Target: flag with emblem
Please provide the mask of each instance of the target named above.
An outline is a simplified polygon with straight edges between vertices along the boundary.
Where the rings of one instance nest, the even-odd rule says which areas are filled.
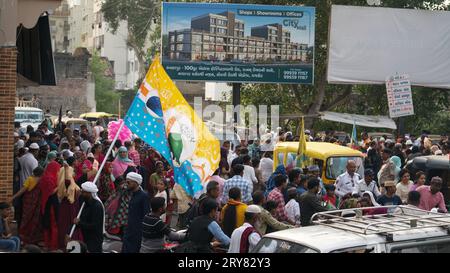
[[[214,137],[184,98],[181,93],[165,71],[157,56],[150,67],[124,119],[127,127],[135,134],[161,154],[171,165],[174,171],[175,182],[181,185],[189,195],[193,196],[202,189],[203,185],[218,167],[220,159],[220,145],[218,140]]]

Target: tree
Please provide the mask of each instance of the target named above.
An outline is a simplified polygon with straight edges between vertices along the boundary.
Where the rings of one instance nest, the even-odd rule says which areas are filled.
[[[118,113],[118,106],[120,95],[114,91],[114,79],[108,75],[109,68],[106,60],[101,58],[95,51],[90,61],[90,67],[95,84],[95,90],[96,108],[98,112]]]
[[[139,64],[139,73],[141,80],[145,75],[146,71],[147,51],[147,44],[151,43],[150,47],[159,48],[158,43],[160,31],[155,30],[151,36],[152,28],[160,26],[160,12],[161,10],[160,1],[152,0],[104,0],[101,11],[103,12],[104,18],[109,25],[114,34],[123,21],[127,22],[128,31],[127,44],[135,51]]]
[[[305,127],[317,129],[321,127],[324,122],[315,122],[314,116],[319,112],[329,110],[346,111],[352,113],[361,113],[387,115],[386,92],[383,85],[338,85],[328,84],[326,74],[328,51],[328,31],[331,8],[332,4],[360,6],[367,6],[367,0],[230,0],[228,1],[200,1],[204,2],[224,2],[244,4],[293,5],[315,6],[316,10],[314,61],[315,71],[314,85],[309,86],[303,85],[244,84],[242,88],[242,100],[244,104],[279,104],[281,113],[310,115],[305,120]],[[113,30],[117,30],[119,23],[123,20],[127,21],[129,33],[128,43],[137,53],[140,65],[140,74],[142,79],[145,73],[145,63],[150,61],[159,51],[161,47],[160,29],[161,25],[160,2],[152,0],[105,0],[102,9],[105,19]],[[383,0],[381,6],[395,8],[444,9],[443,0],[430,0],[425,2],[421,0]],[[419,100],[425,100],[433,104],[435,99],[442,100],[440,92],[432,92],[426,91],[428,95],[419,96]],[[429,115],[431,111],[427,111],[423,116],[416,115],[406,119],[406,126],[413,125],[407,121]],[[414,104],[417,102],[416,98],[422,89],[413,87]],[[174,0],[173,2],[196,2],[191,0]],[[448,112],[448,98],[445,104]],[[150,46],[146,49],[145,45],[150,43]],[[426,122],[420,122],[416,124],[426,124]],[[163,36],[163,40],[168,38]]]
[[[383,86],[372,85],[361,87],[349,85],[337,85],[327,84],[326,73],[328,48],[328,31],[331,8],[332,4],[362,6],[367,6],[366,0],[307,0],[303,1],[291,0],[261,0],[257,1],[251,0],[236,0],[230,2],[253,4],[296,5],[314,6],[316,8],[315,39],[315,78],[314,85],[310,86],[300,85],[284,85],[280,87],[282,91],[277,93],[277,96],[273,102],[281,105],[281,113],[296,113],[311,116],[317,115],[319,111],[338,110],[351,102],[353,104],[356,100],[348,100],[351,96],[355,97],[363,90],[374,95],[374,110],[377,109],[376,114],[386,114],[387,106],[383,107],[380,103],[385,105],[387,100],[381,100],[380,96],[386,96],[386,92]],[[271,94],[275,88],[270,85],[244,85],[242,95],[243,101],[250,104],[258,104],[262,102],[267,102],[267,94]],[[383,0],[381,6],[396,8],[409,8],[428,9],[434,5],[440,5],[445,1],[439,0],[431,0],[426,2],[418,0]],[[305,127],[311,128],[315,125],[313,116],[305,118]],[[287,106],[283,105],[278,101],[285,101],[284,97],[295,101],[294,106],[291,100]],[[260,94],[265,94],[261,98]],[[365,101],[359,101],[361,104]]]

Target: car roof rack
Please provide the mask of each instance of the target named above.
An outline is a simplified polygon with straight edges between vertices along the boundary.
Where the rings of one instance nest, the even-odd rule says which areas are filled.
[[[437,227],[445,228],[450,234],[450,214],[435,213],[408,206],[381,206],[379,207],[367,207],[328,211],[314,214],[311,218],[312,224],[327,226],[334,228],[364,235],[379,234],[387,234],[400,231]],[[375,210],[373,209],[386,209],[386,213],[379,214],[363,215],[365,211]],[[352,214],[351,218],[342,215]],[[395,210],[395,213],[389,212]],[[422,214],[424,215],[416,215],[418,213]]]

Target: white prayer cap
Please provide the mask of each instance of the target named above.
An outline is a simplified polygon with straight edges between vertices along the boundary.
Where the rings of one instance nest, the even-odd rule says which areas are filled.
[[[81,150],[86,153],[91,146],[90,142],[86,140],[85,140],[81,142],[80,145]]]
[[[39,145],[36,143],[32,143],[29,147],[30,149],[39,150]]]
[[[16,132],[14,132],[14,137],[19,137],[19,134]]]
[[[96,185],[92,182],[89,181],[84,183],[81,186],[82,190],[86,192],[93,193],[97,193],[98,191],[98,189]]]
[[[262,212],[259,206],[255,205],[250,205],[246,208],[246,212],[249,213],[253,213],[258,214]]]
[[[94,153],[89,153],[87,156],[87,158],[95,158],[93,154]]]
[[[66,149],[62,151],[63,153],[63,157],[68,157],[66,158],[71,157],[75,154],[70,151],[71,150]]]
[[[19,139],[16,144],[18,149],[20,149],[24,147],[25,145],[24,141],[20,139]]]
[[[127,174],[126,179],[128,179],[134,181],[140,185],[141,185],[143,179],[141,175],[137,173],[133,172],[131,172]]]

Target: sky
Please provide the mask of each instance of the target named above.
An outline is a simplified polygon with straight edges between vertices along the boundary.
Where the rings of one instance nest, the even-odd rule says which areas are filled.
[[[278,6],[258,5],[242,5],[220,4],[202,4],[180,3],[164,3],[163,10],[163,33],[170,31],[190,28],[191,18],[209,13],[220,13],[228,10],[237,13],[237,9],[266,10],[305,11],[303,18],[289,18],[292,19],[300,19],[300,25],[307,25],[307,30],[298,30],[292,27],[283,27],[291,32],[291,42],[304,43],[314,46],[314,9],[307,7]],[[236,15],[236,18],[244,21],[245,28],[244,31],[244,36],[250,36],[251,31],[251,27],[274,23],[278,23],[282,24],[284,19],[288,17],[250,16],[246,16]],[[312,26],[310,30],[310,25]]]

